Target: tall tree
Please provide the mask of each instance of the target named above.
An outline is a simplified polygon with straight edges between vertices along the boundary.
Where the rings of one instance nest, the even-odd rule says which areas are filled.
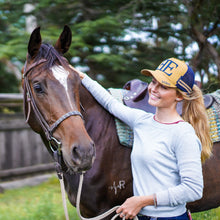
[[[192,62],[195,72],[200,73],[201,80],[207,73],[210,81],[215,79],[215,74],[210,71],[210,67],[214,66],[218,69],[219,34],[218,13],[220,3],[215,0],[206,1],[198,0],[186,0],[182,1],[176,0],[156,1],[144,0],[115,0],[103,1],[85,0],[63,1],[62,0],[28,1],[34,6],[32,11],[24,11],[24,5],[28,2],[24,0],[16,2],[9,0],[2,0],[0,3],[0,31],[2,31],[0,38],[1,51],[0,52],[0,62],[9,68],[11,72],[16,73],[16,66],[20,69],[25,59],[29,35],[26,31],[26,18],[33,15],[36,19],[37,25],[41,26],[43,38],[50,42],[54,43],[65,23],[69,25],[73,33],[73,40],[71,48],[69,52],[66,56],[72,64],[83,68],[99,80],[104,79],[101,83],[105,86],[112,86],[117,87],[122,85],[129,79],[141,77],[140,72],[141,68],[155,68],[163,59],[173,56],[189,61],[192,57]],[[192,46],[193,42],[197,42],[199,49],[193,55],[186,50]]]
[[[220,86],[220,55],[219,57],[220,47],[219,43],[220,37],[220,2],[217,0],[203,1],[205,0],[185,0],[184,2],[186,7],[189,14],[189,21],[188,30],[190,35],[195,42],[197,42],[199,49],[195,54],[192,60],[192,63],[195,71],[196,69],[200,74],[202,82],[203,84],[204,75],[206,74],[208,78],[209,85],[214,83],[214,89],[219,88]]]

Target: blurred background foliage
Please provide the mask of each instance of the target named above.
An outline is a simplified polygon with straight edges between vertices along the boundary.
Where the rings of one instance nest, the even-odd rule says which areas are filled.
[[[25,60],[30,33],[36,26],[40,26],[43,40],[50,43],[55,43],[65,24],[69,25],[73,35],[71,48],[66,55],[71,64],[86,72],[95,79],[99,81],[106,87],[122,87],[127,80],[137,78],[147,80],[139,73],[142,68],[156,68],[162,60],[173,56],[186,61],[192,66],[196,74],[196,78],[201,82],[204,92],[210,92],[220,88],[220,59],[219,55],[220,49],[219,41],[220,35],[220,2],[216,0],[163,0],[110,0],[106,1],[98,0],[58,0],[28,1],[0,0],[0,92],[10,93],[15,92],[21,92],[20,83],[21,76],[20,72]]]

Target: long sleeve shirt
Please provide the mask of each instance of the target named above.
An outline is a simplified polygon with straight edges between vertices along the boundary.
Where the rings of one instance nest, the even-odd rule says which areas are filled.
[[[157,199],[157,207],[151,206],[146,206],[141,209],[140,214],[158,217],[169,217],[181,215],[186,211],[186,203],[200,199],[203,191],[203,179],[201,161],[201,144],[192,126],[187,122],[181,122],[168,124],[160,123],[154,119],[153,114],[137,109],[127,107],[115,99],[100,85],[86,75],[82,81],[83,84],[88,90],[97,100],[100,104],[116,117],[123,121],[133,129],[134,139],[131,157],[131,161],[133,180],[133,191],[135,196],[151,195],[155,192]]]

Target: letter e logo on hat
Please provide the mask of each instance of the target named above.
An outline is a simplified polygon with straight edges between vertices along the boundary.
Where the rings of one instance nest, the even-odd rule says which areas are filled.
[[[178,67],[178,64],[171,60],[168,59],[166,60],[159,65],[157,69],[163,72],[169,76],[172,75],[172,70]]]

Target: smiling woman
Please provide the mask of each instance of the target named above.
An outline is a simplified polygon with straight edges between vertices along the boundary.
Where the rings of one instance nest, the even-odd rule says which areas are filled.
[[[169,87],[159,83],[154,77],[151,83],[150,83],[148,87],[149,97],[148,103],[153,106],[157,107],[157,114],[155,115],[155,119],[160,122],[163,123],[173,123],[178,121],[183,120],[176,110],[177,102],[179,102],[183,99],[179,93],[176,92],[178,91],[174,88]],[[159,111],[161,112],[159,115]]]
[[[151,75],[154,77],[148,88],[149,92],[149,103],[157,108],[155,115],[136,109],[129,108],[116,100],[103,88],[96,82],[91,79],[84,73],[78,71],[83,84],[103,107],[105,108],[116,117],[123,121],[133,129],[134,137],[134,141],[131,156],[134,195],[126,200],[117,210],[121,217],[130,218],[134,218],[137,214],[141,220],[152,219],[157,218],[163,220],[175,219],[188,220],[188,215],[186,208],[186,203],[201,199],[203,190],[203,180],[201,162],[201,154],[202,146],[193,128],[195,126],[194,121],[186,122],[178,113],[176,107],[178,102],[184,99],[188,101],[182,93],[195,98],[195,104],[197,99],[203,100],[202,93],[195,89],[194,78],[194,74],[191,68],[184,62],[174,58],[169,58],[161,63],[155,71],[149,70],[142,70],[143,75]],[[210,148],[212,143],[209,134],[209,124],[207,116],[200,119],[206,125],[202,127],[207,133],[202,134],[206,136],[206,141],[202,142],[204,148]],[[206,113],[203,101],[198,103],[204,107],[198,108]],[[187,114],[183,107],[183,117]],[[201,115],[194,115],[198,119]]]

